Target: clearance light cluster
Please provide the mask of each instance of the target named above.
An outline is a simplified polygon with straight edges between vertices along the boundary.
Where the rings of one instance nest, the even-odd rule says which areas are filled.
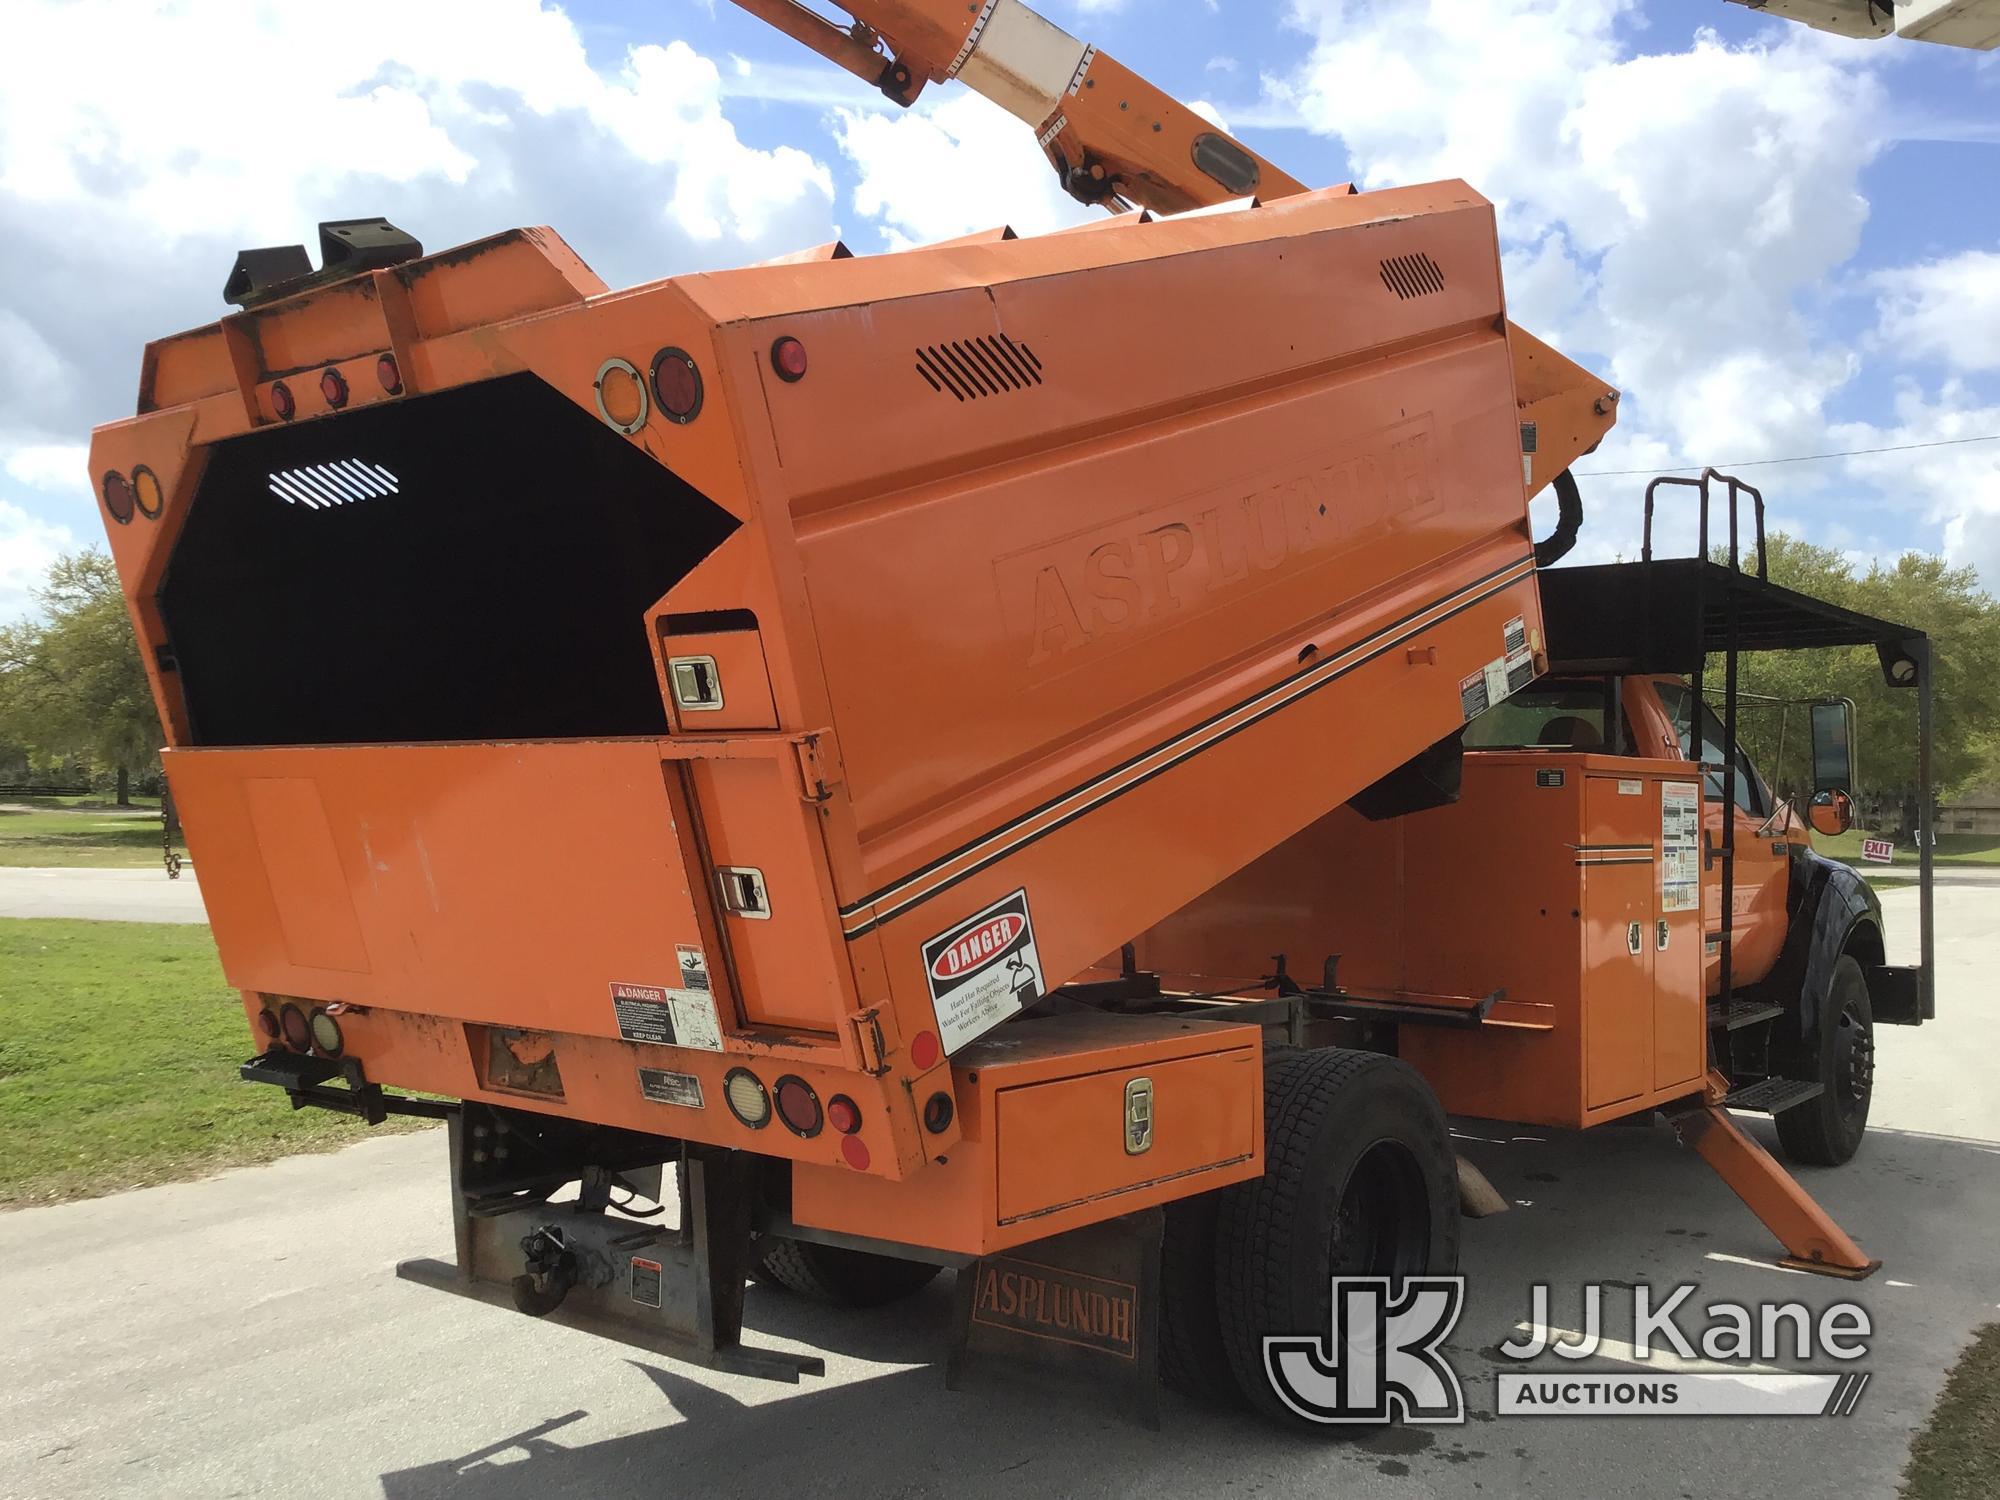
[[[747,1068],[736,1067],[725,1076],[724,1097],[733,1116],[746,1127],[761,1131],[775,1118],[800,1139],[814,1139],[829,1125],[840,1138],[842,1158],[857,1169],[865,1169],[871,1157],[867,1147],[858,1137],[863,1122],[859,1104],[844,1094],[835,1094],[823,1104],[813,1087],[800,1076],[789,1074],[780,1077],[769,1090],[760,1078]]]
[[[313,1052],[328,1058],[337,1058],[345,1052],[345,1038],[336,1013],[345,1008],[338,1004],[308,1009],[293,1001],[275,1003],[267,998],[265,1007],[258,1014],[258,1025],[263,1034],[272,1041],[280,1041],[291,1050],[302,1053]]]
[[[319,372],[317,383],[322,400],[329,411],[338,412],[348,406],[352,393],[347,375],[339,367],[330,365]],[[375,362],[375,378],[385,395],[394,397],[403,393],[404,386],[398,362],[393,353],[383,353]],[[299,414],[298,398],[286,380],[278,380],[272,384],[269,393],[272,412],[282,421],[290,422]]]
[[[160,480],[148,466],[140,464],[128,474],[115,470],[106,471],[100,482],[100,494],[106,512],[114,522],[121,525],[130,523],[136,515],[155,521],[165,506]]]

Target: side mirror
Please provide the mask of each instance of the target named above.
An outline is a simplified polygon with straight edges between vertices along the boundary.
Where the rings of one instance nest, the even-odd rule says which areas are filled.
[[[1853,810],[1851,797],[1844,791],[1826,790],[1814,794],[1809,808],[1808,820],[1814,832],[1831,837],[1847,832],[1853,826]]]
[[[1849,699],[1829,699],[1813,703],[1810,707],[1812,767],[1815,817],[1819,803],[1818,794],[1831,791],[1851,796],[1855,788],[1854,739],[1853,729],[1854,707]]]

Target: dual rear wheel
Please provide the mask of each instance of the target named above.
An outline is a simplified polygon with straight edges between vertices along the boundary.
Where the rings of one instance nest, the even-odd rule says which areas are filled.
[[[1421,1075],[1397,1059],[1374,1053],[1329,1049],[1305,1052],[1275,1051],[1267,1058],[1265,1092],[1265,1171],[1259,1179],[1169,1206],[1163,1266],[1162,1374],[1186,1394],[1243,1405],[1287,1424],[1297,1422],[1265,1373],[1264,1340],[1273,1336],[1326,1338],[1332,1326],[1332,1279],[1453,1274],[1457,1269],[1460,1221],[1455,1159],[1443,1110]]]

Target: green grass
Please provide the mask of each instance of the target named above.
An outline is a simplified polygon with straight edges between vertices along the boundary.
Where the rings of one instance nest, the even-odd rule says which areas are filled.
[[[1983,1328],[1953,1371],[1928,1424],[1915,1440],[1901,1489],[1902,1500],[1984,1500],[2000,1493],[2000,1323]]]
[[[0,799],[0,867],[45,866],[132,867],[160,866],[162,859],[162,827],[157,806],[122,811],[105,804],[62,806],[79,799]],[[177,844],[185,857],[185,843]],[[33,810],[18,810],[31,803]]]
[[[1933,859],[1939,864],[2000,866],[2000,835],[1939,833]],[[1875,835],[1852,829],[1847,834],[1831,837],[1815,833],[1812,837],[1813,848],[1827,857],[1862,865],[1870,863],[1862,859],[1862,840]],[[1895,840],[1893,865],[1918,865],[1918,850],[1913,840]]]
[[[350,1143],[370,1128],[350,1117],[316,1109],[292,1111],[278,1089],[241,1082],[236,1068],[256,1050],[236,992],[225,984],[207,927],[63,920],[0,920],[0,1205],[13,1206],[99,1194]],[[378,1129],[411,1128],[411,1122],[394,1120]]]

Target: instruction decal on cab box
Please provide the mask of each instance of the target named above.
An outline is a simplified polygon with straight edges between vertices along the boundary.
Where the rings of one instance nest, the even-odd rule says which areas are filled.
[[[949,1055],[1042,996],[1045,986],[1024,888],[1009,895],[922,945],[922,955],[930,994],[944,1049]]]
[[[1694,910],[1700,907],[1700,848],[1701,788],[1696,784],[1668,782],[1661,785],[1662,835],[1661,883],[1662,909],[1668,911]]]

